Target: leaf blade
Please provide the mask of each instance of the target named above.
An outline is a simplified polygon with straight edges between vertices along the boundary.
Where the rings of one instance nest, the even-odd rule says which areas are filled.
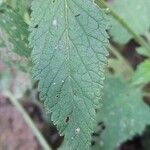
[[[148,59],[139,64],[133,76],[133,82],[132,80],[133,84],[138,85],[142,85],[142,86],[149,83],[150,81],[150,69],[149,71],[150,65],[150,59]]]
[[[144,0],[137,0],[139,1],[134,0],[130,1],[131,0],[117,0],[112,4],[112,8],[116,11],[116,13],[120,15],[133,30],[140,35],[144,35],[146,32],[150,32],[149,31],[150,24],[149,17],[150,1]],[[119,42],[120,44],[124,44],[128,42],[129,40],[133,38],[119,23],[112,18],[111,20],[112,28],[110,32],[116,42]]]
[[[107,52],[106,48],[108,44],[108,36],[105,30],[107,25],[107,21],[104,17],[104,13],[90,0],[86,1],[62,0],[53,1],[45,0],[44,5],[42,0],[33,1],[32,6],[33,13],[32,14],[32,23],[30,39],[31,45],[33,46],[32,59],[34,64],[33,75],[37,81],[39,79],[39,84],[40,96],[48,113],[52,113],[52,120],[59,130],[61,134],[65,134],[65,141],[70,145],[72,149],[79,149],[88,148],[90,144],[91,135],[90,135],[93,130],[96,116],[95,109],[99,105],[102,91],[104,76],[104,69],[106,64],[108,52]]]
[[[24,22],[23,18],[12,9],[5,5],[1,5],[3,6],[0,6],[0,15],[1,19],[0,20],[0,28],[5,32],[8,34],[8,38],[10,42],[11,42],[13,46],[12,50],[18,54],[22,56],[29,57],[31,52],[31,51],[28,45],[28,36],[29,34],[28,29],[28,25]]]
[[[104,150],[111,150],[117,148],[120,144],[126,140],[130,139],[134,136],[143,132],[146,126],[150,124],[150,109],[148,105],[144,103],[143,99],[142,98],[142,93],[141,89],[138,89],[132,86],[126,81],[122,78],[114,77],[108,77],[106,81],[105,87],[104,90],[105,95],[104,98],[105,99],[103,109],[99,112],[97,117],[98,121],[104,122],[106,128],[105,129],[102,133],[100,138],[99,147],[103,149]],[[110,89],[113,87],[111,91]]]

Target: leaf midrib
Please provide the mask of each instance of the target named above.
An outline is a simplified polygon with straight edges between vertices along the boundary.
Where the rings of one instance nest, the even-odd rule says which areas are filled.
[[[76,80],[72,77],[70,69],[70,61],[71,63],[70,58],[70,41],[71,41],[77,51],[79,57],[82,62],[82,63],[86,69],[88,73],[88,70],[80,55],[79,54],[78,50],[77,49],[77,48],[74,43],[70,37],[68,27],[69,23],[68,19],[69,21],[68,16],[68,8],[70,9],[68,5],[68,1],[67,0],[63,0],[65,1],[64,6],[65,4],[65,14],[64,12],[65,18],[65,31],[66,35],[65,33],[66,39],[66,49],[67,57],[69,58],[66,58],[68,62],[67,63],[69,67],[68,69],[67,67],[68,71],[68,76],[67,76],[69,81],[71,92],[71,94],[73,98],[71,98],[72,102],[72,103],[76,105],[74,99],[74,94],[73,90],[72,86],[73,87],[70,80],[74,81]],[[91,98],[90,98],[84,93],[82,89],[79,85],[80,84],[77,84],[79,87],[83,95],[87,98],[91,100]],[[75,107],[73,107],[73,111],[71,112],[73,112]],[[77,80],[76,83],[78,83]],[[92,80],[91,76],[90,77]]]
[[[70,47],[69,40],[70,42],[69,35],[68,26],[69,22],[68,19],[69,21],[68,16],[68,1],[66,0],[64,0],[64,6],[65,12],[64,10],[65,24],[65,29],[66,33],[65,31],[66,35],[65,33],[66,39],[66,48],[67,58],[66,59],[67,63],[66,61],[67,65],[67,69],[66,67],[67,71],[67,75],[68,73],[67,77],[69,81],[68,80],[71,91],[71,93],[70,93],[72,98],[71,99],[72,103],[75,104],[74,98],[74,94],[73,90],[72,86],[73,87],[70,80],[73,78],[71,76],[70,61],[71,63],[70,58]],[[70,114],[72,114],[74,110],[74,106],[71,108],[73,108],[72,113]]]

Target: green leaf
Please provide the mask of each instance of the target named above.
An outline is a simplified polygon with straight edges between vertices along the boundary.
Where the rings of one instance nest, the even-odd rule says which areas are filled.
[[[32,4],[32,20],[30,42],[33,47],[32,58],[34,66],[33,69],[33,77],[37,80],[39,80],[39,85],[40,97],[48,114],[52,112],[52,120],[59,130],[62,135],[65,135],[65,140],[72,150],[81,150],[85,149],[87,150],[90,144],[91,136],[95,122],[96,117],[95,108],[99,107],[100,103],[103,85],[103,81],[105,77],[104,73],[104,69],[106,65],[107,57],[108,53],[106,49],[108,42],[108,36],[105,30],[107,26],[107,21],[104,12],[95,5],[92,0],[44,0],[34,0]]]
[[[140,64],[139,64],[137,69],[134,74],[133,79],[133,83],[136,84],[142,84],[142,85],[146,84],[150,82],[150,59],[148,59],[146,60]]]
[[[0,28],[5,31],[8,35],[9,40],[12,44],[13,46],[12,50],[18,54],[22,56],[24,56],[29,57],[31,52],[31,51],[28,46],[28,37],[29,33],[28,30],[28,26],[23,20],[21,16],[19,15],[14,11],[8,7],[4,5],[0,6]]]
[[[144,131],[145,126],[150,124],[150,110],[149,106],[144,103],[142,99],[142,93],[140,89],[137,89],[133,87],[128,83],[121,78],[113,77],[109,77],[106,81],[104,91],[104,104],[101,111],[98,115],[98,121],[103,121],[106,127],[101,136],[101,140],[99,144],[102,150],[112,150],[116,148],[120,144],[126,140],[132,138],[133,135],[139,134],[143,131]]]
[[[32,0],[6,0],[6,3],[12,8],[17,11],[17,13],[23,17],[25,17],[25,14],[28,13],[29,9],[28,11],[31,1]]]
[[[141,35],[145,35],[144,34],[149,31],[150,25],[150,14],[150,1],[148,0],[115,0],[112,6],[112,7],[115,11],[118,14],[123,18],[134,31]],[[132,37],[118,22],[113,19],[112,20],[112,27],[111,32],[110,30],[112,37],[113,35],[114,40],[122,44],[124,44],[128,42]]]
[[[150,52],[149,52],[143,47],[138,47],[137,49],[136,47],[136,51],[139,52],[137,53],[146,57],[150,57]]]

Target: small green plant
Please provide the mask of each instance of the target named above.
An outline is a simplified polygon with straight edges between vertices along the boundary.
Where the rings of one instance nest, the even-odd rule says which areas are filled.
[[[143,96],[148,94],[142,89],[150,80],[150,49],[149,34],[150,22],[149,17],[150,11],[150,1],[146,0],[115,0],[113,4],[110,8],[107,3],[102,0],[34,0],[7,0],[1,2],[0,7],[0,37],[2,46],[10,49],[17,54],[26,59],[27,64],[24,69],[29,73],[32,72],[32,76],[38,83],[38,89],[40,93],[40,99],[45,111],[47,115],[56,126],[59,132],[64,138],[63,146],[59,149],[70,150],[112,150],[118,147],[121,143],[137,134],[141,134],[146,126],[150,124],[150,107],[143,102]],[[122,46],[126,44],[130,39],[134,39],[141,47],[136,49],[138,53],[147,58],[134,70],[120,52],[118,47],[111,44],[113,41]],[[108,57],[108,51],[116,57]],[[110,73],[107,68],[111,68],[115,74]],[[109,34],[111,38],[109,44]],[[103,131],[102,126],[106,126]],[[95,138],[95,134],[100,135]],[[139,35],[141,35],[146,36],[144,38]],[[4,39],[2,35],[6,35]]]

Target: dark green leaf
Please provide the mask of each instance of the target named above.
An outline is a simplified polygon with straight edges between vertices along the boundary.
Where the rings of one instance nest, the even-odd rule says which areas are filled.
[[[32,14],[32,23],[30,41],[33,48],[32,59],[34,64],[33,73],[33,77],[39,81],[39,85],[40,97],[48,114],[52,112],[52,120],[59,130],[61,134],[65,135],[65,140],[72,150],[78,150],[89,149],[91,138],[91,134],[94,128],[96,116],[95,109],[100,106],[100,102],[103,85],[103,81],[105,77],[104,70],[107,60],[106,56],[108,55],[106,48],[108,44],[108,36],[105,30],[107,26],[107,21],[105,18],[104,12],[98,8],[96,4],[94,4],[92,0],[45,0],[43,4],[43,0],[34,0],[32,6],[33,13]]]

